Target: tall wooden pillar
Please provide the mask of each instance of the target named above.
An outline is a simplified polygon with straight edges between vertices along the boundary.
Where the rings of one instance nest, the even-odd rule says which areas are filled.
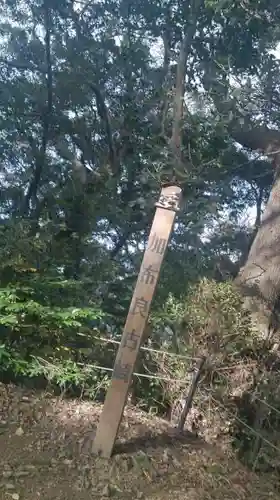
[[[159,200],[156,204],[156,211],[149,238],[130,306],[120,345],[116,356],[111,383],[107,393],[93,445],[93,453],[109,458],[111,456],[127,399],[133,373],[149,312],[164,257],[172,230],[176,213],[180,209],[181,195],[181,187],[174,185],[163,185]]]

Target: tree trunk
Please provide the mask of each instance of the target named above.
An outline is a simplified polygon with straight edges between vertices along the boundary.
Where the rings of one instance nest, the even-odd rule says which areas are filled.
[[[274,311],[275,305],[280,294],[280,176],[278,171],[276,176],[259,229],[251,247],[246,264],[240,271],[235,281],[245,299],[243,304],[252,314],[252,318],[256,325],[259,332],[267,338],[274,318]]]
[[[228,116],[232,110],[234,119],[228,124],[228,131],[232,138],[248,149],[257,151],[273,158],[272,167],[274,167],[274,182],[259,229],[251,246],[247,260],[243,268],[241,268],[235,282],[244,297],[244,305],[251,313],[258,332],[267,338],[270,332],[271,327],[275,327],[275,313],[276,305],[280,296],[280,132],[257,123],[251,121],[249,116],[242,116],[236,106],[234,100],[230,101],[227,97],[227,87],[219,76],[219,71],[216,65],[211,62],[205,65],[204,85],[205,89],[210,92],[217,110],[224,116]]]

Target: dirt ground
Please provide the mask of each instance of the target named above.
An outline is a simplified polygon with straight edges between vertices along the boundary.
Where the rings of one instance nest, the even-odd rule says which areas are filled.
[[[187,432],[179,439],[175,437],[172,429],[166,421],[148,415],[131,407],[126,410],[114,457],[110,460],[98,459],[90,453],[90,437],[92,436],[102,408],[100,405],[78,400],[68,400],[53,397],[45,393],[30,392],[20,388],[0,384],[0,465],[1,469],[0,500],[63,500],[123,499],[176,500],[266,500],[270,498],[280,500],[280,480],[271,476],[257,476],[246,469],[220,445],[210,445]]]

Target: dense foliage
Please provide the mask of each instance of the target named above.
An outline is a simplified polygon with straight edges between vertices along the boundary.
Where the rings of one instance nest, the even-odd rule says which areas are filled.
[[[264,154],[262,127],[280,128],[279,61],[274,54],[280,37],[278,1],[131,0],[83,1],[60,0],[0,1],[0,357],[2,378],[43,383],[102,399],[111,374],[93,366],[112,367],[116,346],[98,340],[101,337],[120,338],[162,180],[174,176],[182,183],[184,197],[162,272],[150,319],[152,334],[145,344],[191,357],[207,354],[211,362],[202,387],[201,412],[210,387],[223,405],[239,403],[247,392],[268,397],[263,384],[275,387],[277,378],[263,375],[271,371],[266,362],[266,344],[255,333],[230,282],[245,262],[273,181],[272,157]],[[148,409],[166,413],[183,386],[156,380],[136,379],[133,399]],[[139,371],[164,374],[166,379],[184,379],[193,362],[164,358],[143,350]],[[178,70],[183,44],[186,58],[183,119],[180,122],[180,157],[172,149]],[[221,376],[227,366],[228,380],[234,386],[233,367],[242,364],[250,375],[238,397]],[[259,431],[278,423],[265,414],[257,424],[251,414],[250,426],[258,425]],[[239,431],[232,431],[238,446],[245,441]],[[216,324],[209,326],[209,316],[214,309]],[[253,364],[258,382],[250,382]],[[255,441],[250,448],[256,463]],[[275,390],[273,405],[279,406]]]

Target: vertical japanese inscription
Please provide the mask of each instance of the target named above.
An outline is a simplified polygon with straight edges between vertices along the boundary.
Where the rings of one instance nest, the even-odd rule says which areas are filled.
[[[143,297],[135,297],[134,301],[132,302],[132,306],[130,311],[132,315],[139,315],[143,318],[146,318],[149,308],[149,301],[147,300]]]
[[[128,382],[132,371],[133,367],[131,363],[126,363],[122,361],[122,355],[116,359],[114,367],[112,378],[126,382]],[[130,331],[124,332],[121,344],[121,349],[127,349],[131,352],[136,351],[141,338],[140,334],[134,329]]]
[[[152,235],[151,242],[148,248],[152,253],[157,253],[155,254],[163,255],[165,251],[167,243],[167,240],[157,235],[157,233],[153,233]]]
[[[132,351],[134,351],[137,349],[139,340],[140,340],[140,334],[135,331],[137,330],[133,329],[132,331],[126,332],[125,333],[123,337],[122,343],[122,347],[127,348]]]
[[[158,275],[158,269],[152,267],[154,266],[150,265],[146,266],[148,267],[144,267],[143,271],[141,274],[140,278],[141,282],[146,284],[147,285],[154,285],[157,279]]]
[[[129,381],[131,373],[133,368],[131,364],[129,363],[122,363],[122,359],[117,359],[115,363],[115,364],[112,376],[113,379],[123,381],[127,383]]]

